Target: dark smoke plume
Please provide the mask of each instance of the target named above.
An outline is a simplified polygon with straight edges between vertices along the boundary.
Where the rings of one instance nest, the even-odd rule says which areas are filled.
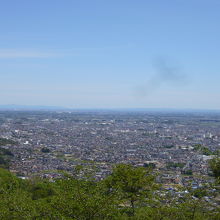
[[[182,85],[186,83],[186,74],[183,73],[179,67],[168,65],[166,61],[162,59],[157,59],[153,64],[153,66],[155,70],[154,74],[144,83],[136,88],[136,90],[138,94],[138,96],[144,97],[149,95],[156,90],[163,86],[178,86]]]

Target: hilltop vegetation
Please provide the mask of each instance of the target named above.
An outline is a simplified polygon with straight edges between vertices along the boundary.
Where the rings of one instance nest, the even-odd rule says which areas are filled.
[[[0,146],[12,145],[16,145],[18,143],[14,141],[9,139],[4,138],[0,138]]]
[[[10,160],[14,155],[13,154],[10,150],[6,149],[0,147],[0,168],[4,168],[7,169],[9,168],[9,164]]]
[[[161,186],[156,183],[155,178],[156,176],[152,174],[152,170],[142,167],[134,167],[130,165],[120,164],[115,167],[111,175],[101,181],[96,181],[90,176],[84,176],[80,179],[76,177],[83,171],[80,167],[75,170],[75,176],[70,176],[64,173],[63,178],[52,181],[45,179],[39,179],[23,180],[17,177],[6,170],[0,168],[0,219],[86,219],[90,220],[95,219],[155,219],[171,219],[175,220],[190,219],[220,219],[219,209],[206,202],[203,198],[211,191],[207,188],[190,192],[177,199],[171,194],[164,194],[161,190]],[[218,161],[213,161],[213,167],[217,166]],[[217,179],[220,175],[216,174]]]
[[[14,141],[9,139],[4,138],[0,138],[0,164],[0,168],[4,168],[7,169],[9,168],[9,163],[12,157],[14,156],[12,152],[8,149],[6,149],[2,147],[1,146],[15,145],[18,143]]]

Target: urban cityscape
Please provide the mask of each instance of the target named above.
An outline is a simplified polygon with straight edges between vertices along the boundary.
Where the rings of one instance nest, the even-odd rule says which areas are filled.
[[[95,179],[102,179],[111,173],[112,168],[115,164],[122,163],[127,163],[136,166],[152,166],[159,171],[158,181],[165,184],[171,184],[185,186],[193,181],[194,187],[200,187],[203,182],[212,181],[208,164],[209,160],[219,153],[220,141],[220,113],[210,112],[178,112],[124,111],[74,111],[70,112],[42,111],[0,111],[0,138],[13,141],[12,144],[8,144],[0,147],[10,150],[14,156],[11,159],[9,167],[10,171],[24,178],[28,178],[34,175],[37,175],[53,179],[61,176],[60,171],[65,171],[70,173],[74,172],[76,166],[81,165],[90,167],[95,167]]]
[[[220,220],[220,101],[220,67],[219,63],[220,57],[220,0],[163,0],[153,1],[103,0],[81,1],[67,0],[63,1],[49,0],[20,0],[18,1],[1,1],[0,14],[0,195],[0,220],[171,220]]]

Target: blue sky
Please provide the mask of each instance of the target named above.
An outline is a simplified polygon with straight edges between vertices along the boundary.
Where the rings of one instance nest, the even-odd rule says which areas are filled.
[[[0,2],[0,104],[45,105],[52,105],[79,108],[183,108],[220,109],[220,41],[220,1],[214,0],[115,0],[108,1],[102,0],[40,0],[36,1],[24,0],[9,0]]]

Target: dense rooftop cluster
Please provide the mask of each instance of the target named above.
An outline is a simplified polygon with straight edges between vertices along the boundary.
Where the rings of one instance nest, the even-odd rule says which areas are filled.
[[[190,182],[194,183],[195,187],[199,187],[205,179],[209,179],[208,160],[218,153],[220,142],[220,114],[214,113],[176,113],[142,112],[118,112],[114,111],[88,112],[11,112],[1,112],[0,114],[0,138],[12,142],[3,144],[2,147],[10,149],[13,155],[10,166],[10,170],[24,177],[28,177],[34,174],[38,174],[52,178],[60,175],[56,170],[64,170],[71,173],[77,165],[91,165],[96,167],[96,178],[101,179],[111,172],[112,165],[119,163],[128,163],[137,166],[147,166],[152,163],[161,174],[157,180],[166,184],[173,184],[186,185]]]

